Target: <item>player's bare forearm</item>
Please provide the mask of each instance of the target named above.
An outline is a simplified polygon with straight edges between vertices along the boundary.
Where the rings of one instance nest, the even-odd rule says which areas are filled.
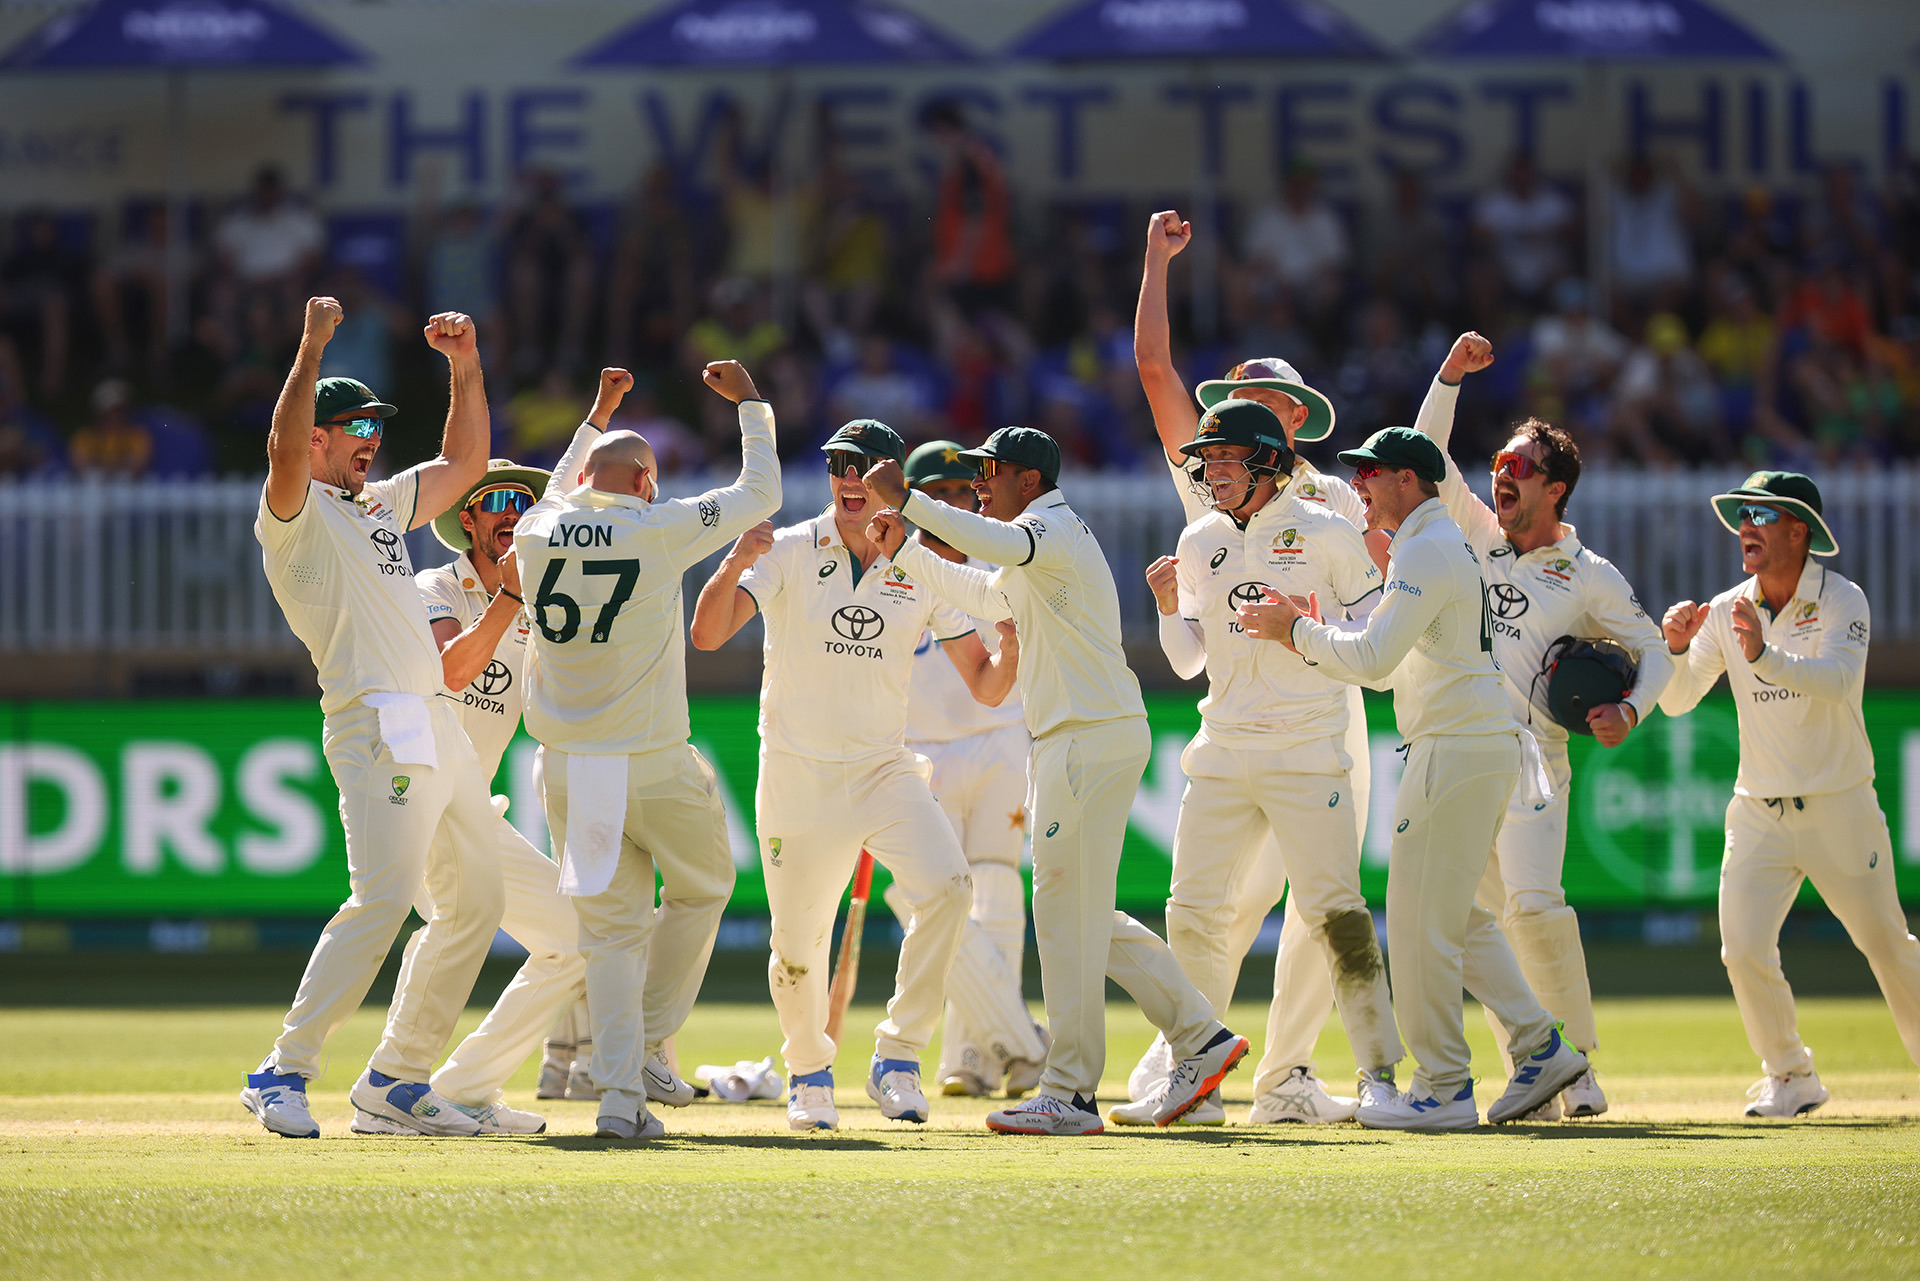
[[[266,496],[270,510],[281,519],[290,520],[301,511],[311,476],[309,457],[314,426],[315,395],[323,352],[343,314],[339,302],[329,297],[315,297],[307,303],[301,343],[273,413],[268,442],[269,470]]]
[[[754,612],[750,595],[740,590],[739,581],[744,569],[734,566],[730,558],[725,559],[700,592],[689,629],[689,639],[696,649],[704,651],[716,650],[734,636]]]
[[[1198,420],[1172,360],[1170,328],[1167,310],[1167,286],[1168,260],[1149,249],[1135,317],[1134,345],[1138,374],[1164,451],[1169,458],[1179,458],[1178,447],[1191,439]]]
[[[519,610],[519,603],[502,591],[495,595],[486,608],[473,624],[442,644],[441,653],[444,680],[447,687],[454,690],[464,689],[487,668]]]

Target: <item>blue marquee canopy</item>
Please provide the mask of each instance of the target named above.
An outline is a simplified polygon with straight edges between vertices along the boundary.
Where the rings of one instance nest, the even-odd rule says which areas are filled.
[[[1781,61],[1780,52],[1742,24],[1699,0],[1474,0],[1442,21],[1415,44],[1416,51],[1432,57],[1551,58],[1599,61],[1738,59]]]
[[[872,0],[687,0],[616,31],[572,61],[579,68],[644,67],[769,67],[956,62],[973,60],[974,53],[912,14]]]
[[[1039,24],[1006,50],[1012,56],[1064,61],[1102,59],[1276,57],[1383,58],[1387,54],[1376,41],[1342,15],[1315,0],[1087,0]]]
[[[318,25],[269,0],[102,0],[93,6],[55,16],[0,59],[0,70],[145,68],[168,69],[311,67],[360,64],[367,60],[359,50]]]

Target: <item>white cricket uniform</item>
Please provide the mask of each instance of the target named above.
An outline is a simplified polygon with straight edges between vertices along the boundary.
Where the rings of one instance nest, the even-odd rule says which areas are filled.
[[[914,572],[882,556],[862,571],[829,513],[776,532],[773,546],[738,580],[765,619],[757,820],[772,923],[769,984],[784,1036],[782,1055],[792,1076],[830,1069],[838,1047],[827,1034],[829,946],[837,908],[863,847],[891,874],[908,906],[893,995],[876,1033],[879,1058],[918,1062],[938,1023],[948,976],[971,903],[972,885],[961,844],[928,785],[929,764],[904,746],[914,645],[929,628],[941,642],[973,632],[972,622],[940,600]]]
[[[600,432],[584,423],[555,470],[545,494],[517,523],[514,542],[535,630],[528,661],[525,717],[529,732],[543,745],[536,764],[553,847],[562,854],[560,892],[573,897],[595,1044],[588,1071],[596,1087],[636,1109],[643,1107],[646,1053],[675,1032],[692,1008],[735,877],[713,770],[688,743],[682,586],[683,572],[774,512],[781,498],[772,409],[764,400],[739,404],[743,465],[736,483],[689,498],[655,502],[577,484],[579,468]],[[655,869],[662,883],[656,912]]]
[[[939,1079],[964,1071],[986,1082],[997,1082],[1013,1060],[1042,1061],[1045,1049],[1022,996],[1022,975],[1027,895],[1019,870],[1026,832],[1027,759],[1032,745],[1017,692],[1012,692],[995,708],[978,703],[931,630],[923,633],[915,649],[909,691],[906,743],[909,750],[929,759],[931,788],[959,840],[973,880],[972,908],[948,981]],[[1000,652],[996,620],[967,619],[991,655]]]
[[[1706,623],[1676,661],[1676,673],[1659,703],[1667,716],[1685,715],[1726,672],[1736,705],[1740,755],[1733,796],[1728,806],[1719,909],[1723,956],[1752,1049],[1772,1076],[1806,1071],[1812,1055],[1798,1034],[1792,992],[1782,973],[1777,943],[1780,927],[1804,880],[1809,879],[1868,959],[1909,1055],[1920,1064],[1920,944],[1909,932],[1896,887],[1890,835],[1873,787],[1874,763],[1861,712],[1871,616],[1865,595],[1856,585],[1809,557],[1792,598],[1779,614],[1770,613],[1755,577],[1712,599]],[[1733,604],[1744,596],[1759,612],[1765,645],[1758,660],[1748,663],[1731,625]]]
[[[497,848],[506,894],[501,928],[530,954],[479,1027],[461,1041],[430,1081],[436,1091],[455,1102],[477,1107],[495,1099],[554,1022],[556,1015],[583,994],[585,963],[578,946],[579,924],[571,902],[557,891],[557,866],[524,838],[505,817],[508,797],[495,795],[491,836]],[[478,754],[484,777],[493,780],[522,717],[530,623],[523,610],[508,627],[483,671],[463,689],[447,691],[460,701],[459,718]],[[488,607],[489,597],[467,552],[450,565],[427,569],[416,576],[430,622],[447,618],[466,631]],[[423,888],[415,903],[423,919],[431,915],[432,901]],[[444,824],[435,837],[436,846],[453,838]]]
[[[1535,995],[1566,1025],[1567,1040],[1584,1053],[1597,1047],[1597,1031],[1577,918],[1566,902],[1562,883],[1571,788],[1568,731],[1554,720],[1547,706],[1548,683],[1541,671],[1547,649],[1560,637],[1606,637],[1623,645],[1637,660],[1640,677],[1626,699],[1639,718],[1651,714],[1674,669],[1661,634],[1618,569],[1583,545],[1570,525],[1559,541],[1522,554],[1504,537],[1495,512],[1468,487],[1450,457],[1440,496],[1479,557],[1487,585],[1494,656],[1505,677],[1505,691],[1513,717],[1536,737],[1553,787],[1551,801],[1529,801],[1518,788],[1510,802],[1480,894],[1481,905],[1498,914]],[[1446,453],[1460,389],[1434,378],[1415,425]]]
[[[424,882],[435,909],[410,945],[382,1039],[369,1062],[370,1069],[409,1083],[425,1083],[466,1001],[501,918],[504,892],[490,825],[493,816],[486,776],[450,700],[440,697],[440,661],[402,536],[417,522],[418,472],[412,468],[391,479],[367,484],[359,496],[311,481],[299,514],[283,522],[267,506],[264,487],[255,525],[268,581],[291,626],[314,657],[321,688],[324,751],[338,790],[352,893],[321,934],[266,1070],[316,1077],[327,1038],[359,1007]],[[433,844],[443,822],[455,839],[443,848]]]
[[[1210,680],[1200,730],[1181,757],[1187,781],[1174,838],[1172,885],[1167,907],[1168,939],[1185,972],[1218,1009],[1229,1001],[1240,957],[1228,952],[1227,925],[1245,896],[1269,894],[1260,912],[1270,911],[1289,884],[1288,915],[1298,915],[1335,978],[1334,989],[1357,1061],[1367,1069],[1388,1067],[1402,1057],[1378,943],[1360,883],[1360,845],[1345,740],[1349,717],[1349,688],[1312,668],[1286,647],[1246,637],[1235,613],[1241,604],[1263,601],[1266,591],[1319,598],[1328,616],[1363,615],[1378,601],[1382,580],[1358,528],[1326,507],[1291,497],[1291,483],[1242,525],[1222,512],[1208,514],[1185,529],[1177,546],[1178,613],[1159,617],[1162,641],[1177,674],[1191,679],[1203,665]],[[1269,1056],[1255,1092],[1277,1085],[1298,1063]]]
[[[896,561],[969,615],[1015,619],[1021,639],[1020,688],[1028,727],[1035,740],[1030,772],[1034,870],[1033,912],[1052,1044],[1040,1090],[1062,1100],[1094,1098],[1105,1060],[1105,979],[1110,976],[1134,997],[1147,1017],[1167,1038],[1177,1060],[1196,1053],[1219,1027],[1210,1004],[1185,975],[1165,942],[1115,907],[1117,872],[1127,818],[1152,747],[1143,702],[1122,648],[1118,599],[1110,568],[1090,530],[1055,489],[1039,495],[1014,522],[1000,522],[911,493],[902,513],[945,544],[1002,568],[991,574],[945,561],[912,541],[903,547]]]
[[[1397,725],[1409,751],[1396,801],[1387,898],[1389,954],[1397,1022],[1419,1065],[1413,1090],[1449,1101],[1470,1082],[1470,1054],[1460,1019],[1463,984],[1504,1019],[1510,1043],[1530,1049],[1546,1041],[1554,1020],[1531,995],[1493,914],[1475,904],[1475,893],[1521,770],[1521,733],[1506,706],[1485,617],[1486,592],[1477,557],[1436,497],[1415,508],[1396,533],[1383,597],[1360,634],[1297,619],[1293,638],[1303,656],[1331,676],[1355,683],[1391,679]]]

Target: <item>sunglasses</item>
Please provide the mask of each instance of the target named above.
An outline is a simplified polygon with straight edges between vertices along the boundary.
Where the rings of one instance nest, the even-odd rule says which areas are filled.
[[[1369,463],[1357,466],[1354,474],[1356,480],[1370,480],[1382,474],[1385,469],[1379,464]]]
[[[383,421],[376,417],[359,417],[343,422],[329,424],[337,427],[347,434],[363,439],[378,437],[383,434]]]
[[[1750,504],[1745,504],[1736,508],[1737,524],[1751,524],[1757,527],[1763,527],[1775,524],[1781,520],[1783,513],[1774,508]]]
[[[486,513],[495,514],[511,511],[522,514],[533,505],[534,499],[530,492],[519,488],[500,488],[482,492],[469,501],[468,506]]]
[[[977,460],[978,473],[981,479],[991,479],[998,473],[1002,471],[1012,472],[1025,469],[1022,465],[995,458],[990,457]]]
[[[1501,451],[1492,456],[1491,471],[1494,476],[1506,475],[1517,481],[1524,481],[1543,471],[1542,466],[1525,455],[1510,451]]]
[[[851,474],[856,479],[864,476],[867,471],[880,464],[884,460],[879,456],[841,450],[827,451],[828,468],[830,476],[839,477]]]
[[[1235,366],[1226,373],[1225,380],[1232,381],[1254,380],[1258,379],[1287,380],[1288,376],[1270,362],[1262,359],[1257,359],[1244,362]]]

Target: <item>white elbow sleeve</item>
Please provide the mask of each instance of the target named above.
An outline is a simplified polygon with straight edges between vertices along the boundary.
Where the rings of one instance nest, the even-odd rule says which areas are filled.
[[[1158,617],[1158,634],[1163,651],[1176,675],[1183,679],[1191,679],[1203,672],[1205,665],[1205,649],[1198,624],[1179,615],[1160,613]]]

